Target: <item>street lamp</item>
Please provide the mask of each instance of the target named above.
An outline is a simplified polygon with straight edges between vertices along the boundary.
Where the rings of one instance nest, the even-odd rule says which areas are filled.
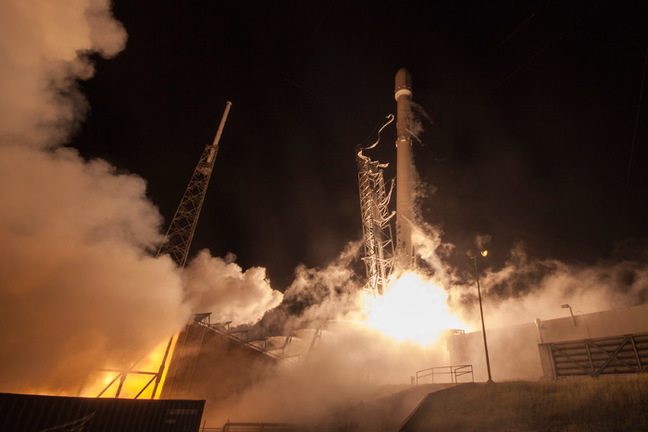
[[[575,327],[577,325],[575,319],[571,306],[568,304],[564,304],[560,307],[564,309],[568,308],[569,309],[572,320],[572,321]]]
[[[475,274],[477,284],[479,305],[483,337],[485,354],[488,376],[488,383],[493,383],[490,364],[485,327],[481,293],[479,276],[477,263],[477,259],[480,255],[486,257],[489,251],[485,250],[481,251],[476,255],[473,251],[469,250],[467,253],[468,257],[472,259],[474,264]]]

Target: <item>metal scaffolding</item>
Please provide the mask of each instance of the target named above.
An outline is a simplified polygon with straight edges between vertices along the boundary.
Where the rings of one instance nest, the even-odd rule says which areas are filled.
[[[218,150],[220,138],[232,103],[228,101],[216,135],[212,144],[206,146],[196,167],[186,190],[171,222],[157,256],[168,254],[181,268],[185,265],[197,223],[204,200]]]
[[[372,160],[363,154],[363,150],[374,148],[378,144],[379,139],[372,146],[358,150],[357,157],[360,202],[363,231],[364,255],[363,260],[365,264],[368,280],[364,290],[375,296],[383,294],[394,268],[394,251],[391,222],[395,213],[389,211],[388,207],[393,189],[393,180],[387,193],[386,191],[383,171],[388,165]],[[393,121],[393,115],[389,115],[387,124],[382,126],[379,132]]]

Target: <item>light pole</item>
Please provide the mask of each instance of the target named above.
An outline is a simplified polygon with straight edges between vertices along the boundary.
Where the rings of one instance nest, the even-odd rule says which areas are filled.
[[[571,306],[568,304],[564,304],[560,307],[564,309],[567,308],[569,309],[572,320],[574,326],[577,326],[573,312]]]
[[[488,377],[487,383],[493,383],[490,364],[485,327],[481,293],[479,276],[477,263],[477,259],[479,255],[485,257],[489,251],[485,250],[481,251],[479,254],[475,254],[473,251],[469,250],[467,253],[468,257],[472,259],[474,264],[475,274],[477,285],[479,305],[483,337],[485,354]]]

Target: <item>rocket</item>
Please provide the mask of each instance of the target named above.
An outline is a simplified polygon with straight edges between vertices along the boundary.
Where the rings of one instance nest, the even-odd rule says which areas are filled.
[[[414,220],[414,192],[415,170],[413,162],[411,132],[413,123],[411,106],[412,100],[412,81],[411,76],[405,68],[401,68],[395,75],[395,97],[397,104],[397,137],[396,141],[397,153],[396,198],[396,271],[404,271],[415,266],[415,255],[412,243],[412,224]]]

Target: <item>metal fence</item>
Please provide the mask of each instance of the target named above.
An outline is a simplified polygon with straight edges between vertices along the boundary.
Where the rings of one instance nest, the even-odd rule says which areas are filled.
[[[262,423],[244,422],[228,422],[221,428],[217,429],[205,428],[201,429],[201,432],[219,431],[226,432],[295,432],[303,430],[294,424],[282,423],[268,423],[260,422]]]
[[[455,365],[436,367],[420,370],[416,372],[415,381],[416,385],[419,385],[421,380],[429,377],[432,383],[455,383],[474,382],[473,369],[471,363],[466,365]]]

